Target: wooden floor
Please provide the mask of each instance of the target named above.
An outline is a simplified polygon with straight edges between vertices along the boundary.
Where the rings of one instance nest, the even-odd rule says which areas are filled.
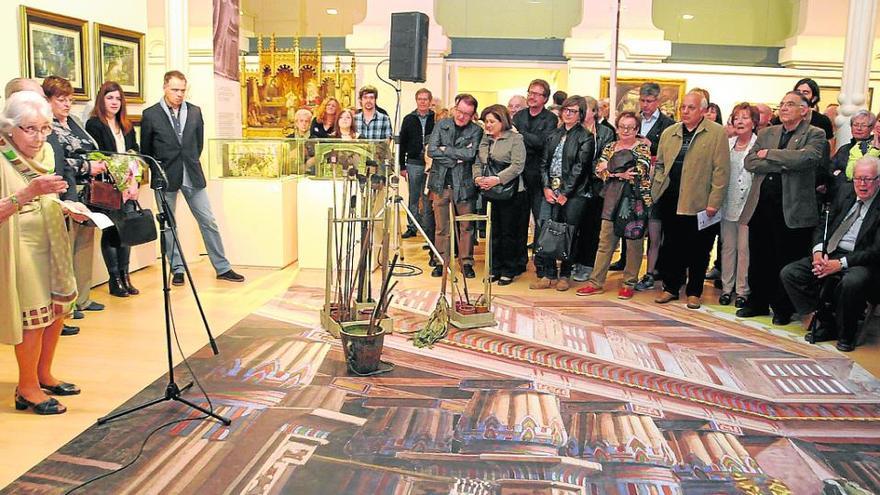
[[[108,305],[104,312],[88,312],[85,319],[76,322],[83,329],[78,336],[62,337],[55,365],[56,377],[79,384],[84,391],[82,395],[62,398],[69,411],[59,416],[41,417],[29,412],[16,412],[12,406],[17,370],[11,346],[0,355],[0,447],[0,487],[5,486],[88,427],[166,372],[161,275],[157,264],[132,275],[133,283],[142,291],[141,295],[124,299],[109,297],[105,285],[92,290],[93,298]],[[204,257],[191,266],[212,331],[219,335],[288,287],[298,278],[314,283],[323,279],[323,272],[311,270],[300,272],[294,265],[283,270],[237,269],[248,278],[245,284],[237,284],[217,281],[208,260]],[[174,314],[182,346],[187,356],[208,342],[188,286],[172,290]],[[425,255],[416,242],[407,242],[406,249],[407,261],[421,267],[426,272],[419,277],[402,279],[401,287],[438,287],[438,280],[430,277]],[[876,376],[880,375],[880,345],[874,340],[849,355]],[[510,286],[493,289],[496,293],[540,295],[526,288],[533,277],[531,273],[520,278]],[[615,298],[619,275],[609,278],[609,292],[598,297]],[[703,302],[717,302],[718,292],[707,288]],[[655,292],[637,293],[638,299],[651,300]],[[575,298],[573,289],[568,293]]]

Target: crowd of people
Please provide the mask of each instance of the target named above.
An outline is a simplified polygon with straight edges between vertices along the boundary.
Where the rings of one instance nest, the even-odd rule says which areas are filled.
[[[679,103],[677,120],[661,111],[660,86],[650,81],[639,88],[639,110],[621,112],[609,123],[609,101],[556,92],[542,79],[530,82],[525,94],[481,110],[473,94],[458,94],[451,109],[441,109],[428,88],[415,92],[416,108],[402,119],[398,163],[411,191],[407,203],[414,217],[402,237],[414,237],[420,229],[436,245],[440,260],[431,255],[432,276],[439,277],[454,257],[466,279],[475,277],[473,250],[478,238],[474,222],[458,222],[455,246],[450,246],[450,211],[459,216],[491,207],[492,282],[506,286],[527,272],[530,258],[536,272],[529,289],[567,291],[577,282],[576,296],[589,296],[605,292],[609,270],[624,271],[617,297],[630,300],[636,291],[659,289],[654,302],[665,305],[685,295],[687,308],[700,308],[706,278],[718,278],[721,305],[734,305],[742,319],[771,314],[773,324],[786,325],[797,315],[812,326],[807,341],[835,340],[841,352],[855,349],[858,323],[868,299],[876,300],[880,265],[880,202],[875,201],[880,175],[880,124],[871,112],[862,109],[850,118],[853,139],[832,153],[831,120],[818,112],[819,88],[811,79],[800,80],[782,98],[776,116],[767,105],[739,103],[726,116],[705,90],[692,88]],[[183,73],[170,71],[164,75],[162,99],[143,111],[139,144],[127,115],[124,91],[115,81],[102,84],[85,126],[70,114],[73,90],[69,81],[52,75],[39,83],[22,77],[9,82],[0,123],[0,243],[6,255],[0,265],[0,279],[11,296],[0,300],[0,337],[14,347],[20,373],[15,395],[16,408],[42,414],[62,414],[66,408],[54,397],[81,393],[78,386],[56,379],[51,367],[60,335],[75,335],[80,330],[63,322],[105,307],[90,297],[95,226],[85,215],[83,191],[96,182],[108,180],[108,158],[96,159],[95,152],[117,153],[140,152],[157,158],[168,181],[160,191],[173,213],[180,192],[195,217],[218,280],[244,282],[228,261],[208,197],[200,157],[204,144],[204,124],[200,108],[186,101],[187,81]],[[378,90],[367,85],[358,91],[359,110],[343,108],[335,98],[325,98],[315,110],[297,109],[292,137],[387,140],[394,136],[390,117],[377,103]],[[118,298],[138,295],[129,273],[130,248],[112,226],[101,233],[101,251],[109,274],[108,293]],[[119,184],[123,212],[137,207],[139,187],[149,174],[133,159]],[[184,285],[184,262],[168,236],[172,285]],[[717,243],[719,265],[710,270],[709,259]],[[643,254],[647,253],[647,271],[641,274]],[[620,260],[611,263],[619,245]]]
[[[406,116],[400,135],[400,166],[408,172],[411,209],[447,264],[453,252],[465,277],[473,277],[474,225],[461,221],[455,247],[449,246],[449,204],[457,215],[466,215],[488,203],[492,204],[492,281],[506,286],[526,272],[531,250],[535,273],[529,289],[567,291],[578,281],[578,297],[604,293],[609,270],[624,270],[617,297],[630,300],[636,291],[657,289],[656,304],[666,304],[685,296],[687,308],[700,309],[706,278],[714,279],[721,292],[718,304],[736,306],[736,315],[744,319],[771,314],[773,325],[787,325],[798,315],[811,330],[805,338],[811,342],[837,339],[837,349],[850,352],[856,346],[857,327],[870,299],[879,299],[880,205],[874,205],[880,165],[880,127],[874,114],[864,109],[851,116],[852,140],[833,152],[832,120],[818,111],[819,87],[811,78],[798,81],[781,99],[776,115],[766,104],[739,103],[726,115],[704,89],[691,89],[679,102],[678,117],[661,112],[660,85],[649,81],[639,88],[639,112],[621,112],[612,123],[608,121],[608,102],[558,91],[551,96],[549,83],[538,78],[529,84],[526,94],[512,97],[507,106],[492,105],[479,112],[475,97],[459,93],[449,117],[433,122],[428,89],[417,91],[415,111]],[[444,266],[432,258],[433,276],[442,276]],[[822,217],[823,205],[831,205],[827,231]],[[717,246],[716,265],[710,269],[711,252]],[[645,251],[648,270],[639,276]],[[619,244],[620,260],[611,263]],[[416,235],[412,225],[403,237]]]

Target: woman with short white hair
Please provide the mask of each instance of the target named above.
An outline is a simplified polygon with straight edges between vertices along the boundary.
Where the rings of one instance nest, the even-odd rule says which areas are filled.
[[[64,317],[72,312],[77,295],[69,240],[65,227],[64,214],[69,215],[81,221],[86,219],[77,205],[67,203],[63,206],[53,200],[69,187],[63,178],[53,174],[54,163],[50,158],[43,164],[36,159],[43,154],[47,136],[52,132],[52,111],[44,96],[32,91],[21,91],[10,96],[0,117],[0,241],[0,283],[5,295],[0,300],[0,342],[14,346],[19,370],[19,379],[15,394],[15,406],[19,411],[31,408],[38,414],[59,414],[66,411],[65,407],[49,395],[72,395],[80,393],[78,386],[56,379],[52,372],[53,356],[61,333]]]

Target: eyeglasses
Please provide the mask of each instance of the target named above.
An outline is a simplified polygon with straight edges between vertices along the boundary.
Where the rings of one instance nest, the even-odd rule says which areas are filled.
[[[876,181],[880,176],[879,174],[878,176],[868,177],[854,177],[853,180],[854,182],[866,184]]]
[[[528,96],[541,97],[545,97],[545,95],[543,92],[539,92],[529,91],[527,92]]]
[[[867,129],[872,127],[872,126],[866,123],[852,123],[851,126],[852,128],[856,128]]]
[[[564,108],[562,111],[562,113],[570,115],[579,113],[579,109],[577,108]]]
[[[18,126],[19,129],[29,136],[32,137],[38,134],[44,137],[50,135],[53,131],[52,127],[49,125],[38,127],[32,126],[28,126],[26,127],[22,126]]]
[[[636,126],[618,126],[618,130],[627,132],[631,132],[636,130]]]
[[[788,101],[784,101],[779,103],[780,108],[785,107],[796,107],[803,106],[805,105],[801,102]]]

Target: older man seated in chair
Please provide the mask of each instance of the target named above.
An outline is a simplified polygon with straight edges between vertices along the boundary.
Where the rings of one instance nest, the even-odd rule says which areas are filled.
[[[815,317],[819,319],[812,333],[805,336],[808,341],[819,342],[837,339],[837,350],[851,352],[856,347],[858,319],[864,312],[871,291],[876,292],[880,281],[880,203],[877,199],[877,192],[880,187],[880,159],[866,155],[857,161],[854,168],[852,189],[842,190],[831,207],[826,240],[824,225],[817,226],[812,256],[785,265],[780,275],[785,288],[799,314],[804,315],[806,325]],[[833,314],[821,311],[820,290],[824,301],[830,302]],[[827,249],[823,251],[823,245],[827,240]]]

